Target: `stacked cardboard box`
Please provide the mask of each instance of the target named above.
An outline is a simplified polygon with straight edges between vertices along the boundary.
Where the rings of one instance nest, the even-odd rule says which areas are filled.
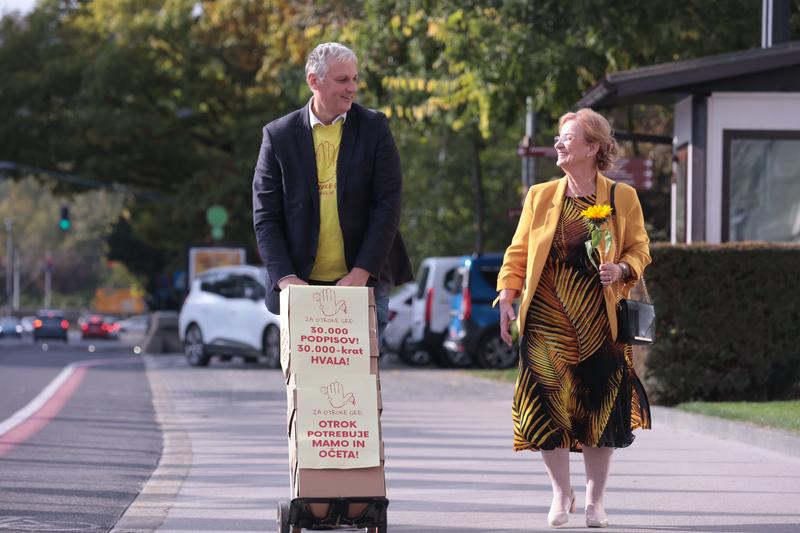
[[[369,375],[374,376],[374,380],[367,380],[377,388],[377,423],[380,452],[379,464],[369,467],[349,467],[346,463],[334,468],[306,468],[298,454],[298,445],[300,438],[298,434],[298,392],[301,396],[304,390],[297,385],[306,381],[298,358],[310,356],[298,350],[301,335],[290,327],[292,313],[300,311],[292,308],[292,290],[307,291],[311,288],[290,286],[281,296],[281,361],[287,388],[287,423],[293,498],[316,497],[330,498],[363,497],[381,497],[386,495],[385,483],[383,443],[380,428],[380,416],[382,409],[378,357],[379,357],[376,313],[373,289],[356,289],[368,292],[368,300],[369,348]],[[359,368],[344,367],[332,369],[330,379],[343,383],[346,388],[349,379],[364,378],[367,366],[363,364]],[[327,511],[327,504],[316,504],[311,508],[315,515],[323,516]],[[352,505],[349,514],[357,514],[363,506]]]

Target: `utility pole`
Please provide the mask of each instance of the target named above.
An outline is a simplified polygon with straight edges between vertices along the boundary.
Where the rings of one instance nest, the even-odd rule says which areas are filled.
[[[21,254],[18,247],[14,252],[14,265],[13,288],[12,307],[15,312],[19,310],[20,304],[20,273]]]
[[[44,284],[44,298],[43,307],[47,309],[51,307],[51,282],[52,260],[52,256],[50,250],[48,249],[45,254],[45,267],[44,271],[45,275]]]
[[[12,232],[13,228],[13,221],[10,217],[6,217],[4,221],[7,236],[6,247],[7,256],[6,261],[6,282],[5,293],[6,315],[10,315],[11,310],[13,271],[13,236]]]
[[[762,0],[762,48],[770,48],[775,45],[789,42],[791,25],[790,23],[791,13],[791,4],[790,0]]]
[[[522,141],[522,146],[526,148],[534,145],[535,125],[535,115],[533,107],[533,98],[529,95],[526,99],[526,112],[525,135]],[[522,183],[523,191],[522,195],[523,199],[527,193],[528,188],[534,184],[536,173],[536,163],[534,157],[528,156],[522,156]]]

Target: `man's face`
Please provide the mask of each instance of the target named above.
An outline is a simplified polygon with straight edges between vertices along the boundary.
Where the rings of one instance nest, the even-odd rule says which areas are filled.
[[[357,91],[358,79],[358,71],[356,62],[350,61],[342,63],[335,59],[329,59],[328,64],[328,69],[323,80],[319,79],[314,73],[309,74],[307,80],[314,96],[314,111],[323,122],[329,122],[342,113],[349,111]]]

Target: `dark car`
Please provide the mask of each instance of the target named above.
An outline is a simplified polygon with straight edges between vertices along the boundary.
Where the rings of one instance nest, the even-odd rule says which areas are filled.
[[[63,312],[58,310],[42,310],[37,313],[34,323],[33,338],[34,342],[44,339],[58,339],[67,342],[68,336],[69,322],[66,320]]]
[[[18,338],[22,336],[23,328],[19,320],[15,317],[8,316],[0,318],[0,338],[5,337],[16,337]]]
[[[510,347],[503,342],[500,336],[500,317],[498,308],[491,305],[497,295],[496,288],[498,274],[503,261],[503,254],[496,253],[464,257],[458,272],[457,287],[452,299],[451,318],[444,345],[453,366],[466,366],[473,362],[484,368],[510,368],[517,362],[518,349],[516,345]]]
[[[90,315],[90,316],[79,319],[79,325],[83,339],[89,338],[110,339],[114,339],[118,338],[120,327],[119,323],[111,317],[99,315]]]

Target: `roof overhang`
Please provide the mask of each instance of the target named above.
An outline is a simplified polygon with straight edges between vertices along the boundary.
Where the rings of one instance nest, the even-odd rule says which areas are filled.
[[[599,83],[586,92],[578,103],[578,107],[606,108],[633,103],[670,103],[687,95],[729,91],[772,92],[800,92],[800,40],[768,48],[747,50],[662,64],[609,74]]]

